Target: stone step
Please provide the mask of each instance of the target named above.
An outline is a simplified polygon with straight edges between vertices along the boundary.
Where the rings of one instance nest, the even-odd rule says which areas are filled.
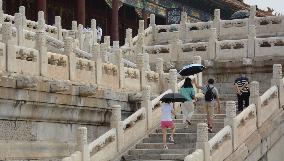
[[[151,154],[135,155],[125,155],[124,158],[125,161],[130,161],[139,160],[139,161],[143,160],[147,161],[156,160],[162,160],[166,161],[170,160],[179,161],[183,161],[186,156],[194,151],[195,150],[192,150],[185,154]]]
[[[189,128],[183,128],[185,127],[181,128],[176,128],[175,133],[195,133],[197,132],[197,128],[194,128],[190,126]],[[216,133],[222,129],[224,127],[213,127],[213,132],[215,133],[216,131]],[[162,129],[160,128],[161,129],[156,129],[156,131],[154,132],[158,133],[162,133]],[[167,132],[170,133],[171,131],[171,129],[167,129]]]
[[[223,128],[224,126],[224,122],[213,122],[213,127],[218,128]],[[200,123],[206,123],[205,119],[204,121],[196,122],[192,122],[192,125],[191,123],[190,128],[197,128],[197,124]],[[177,129],[184,128],[185,126],[185,124],[181,123],[176,123],[175,126]]]
[[[193,114],[192,119],[207,119],[207,114]],[[226,116],[226,114],[215,114],[214,117],[214,119],[224,119]],[[182,119],[183,117],[183,115],[181,114],[177,114],[177,118],[176,116],[177,119]]]
[[[163,148],[163,143],[140,143],[136,145],[136,149],[161,149],[162,146]],[[195,148],[196,144],[195,143],[181,144],[168,143],[167,145],[169,149],[186,149]]]
[[[174,134],[174,139],[176,144],[193,143],[195,143],[197,138],[197,133],[178,133]],[[154,134],[150,134],[148,138],[144,138],[143,141],[143,143],[162,143],[162,133],[152,133]],[[213,137],[216,133],[209,133],[208,135],[209,139]],[[168,133],[167,138],[167,142],[169,142],[168,139],[170,135]]]
[[[161,148],[155,149],[133,149],[129,151],[129,155],[136,155],[134,156],[138,155],[153,154],[185,154],[189,153],[189,152],[194,150],[193,148],[189,149],[163,149],[163,146],[159,147]]]
[[[190,122],[193,123],[207,122],[207,119],[191,119]],[[224,121],[224,119],[214,119],[213,122],[216,123],[223,123]],[[174,122],[177,123],[183,123],[183,119],[174,119]]]

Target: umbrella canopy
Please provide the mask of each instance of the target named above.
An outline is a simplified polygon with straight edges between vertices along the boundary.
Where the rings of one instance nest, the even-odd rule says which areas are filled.
[[[205,68],[203,65],[199,64],[190,64],[182,68],[179,72],[180,75],[183,76],[188,76],[196,74],[202,72]]]
[[[160,101],[165,102],[184,102],[188,100],[182,95],[178,93],[169,93],[165,95],[160,99]]]

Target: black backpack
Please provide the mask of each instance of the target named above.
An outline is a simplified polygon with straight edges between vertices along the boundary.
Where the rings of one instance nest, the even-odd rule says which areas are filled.
[[[206,101],[210,102],[214,100],[216,96],[215,95],[212,90],[213,90],[214,87],[210,88],[209,87],[209,86],[207,86],[207,92],[205,94],[205,101]]]

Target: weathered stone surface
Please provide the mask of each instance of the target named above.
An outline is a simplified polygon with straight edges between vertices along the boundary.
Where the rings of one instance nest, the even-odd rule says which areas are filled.
[[[68,91],[70,88],[70,84],[66,81],[52,81],[54,82],[50,82],[50,91],[51,93],[62,92]]]
[[[87,85],[83,86],[80,86],[79,89],[79,96],[86,97],[90,96],[95,95],[95,94],[97,90],[97,85]]]
[[[17,76],[16,79],[16,88],[21,88],[19,89],[26,88],[35,88],[37,86],[35,78],[27,76]]]

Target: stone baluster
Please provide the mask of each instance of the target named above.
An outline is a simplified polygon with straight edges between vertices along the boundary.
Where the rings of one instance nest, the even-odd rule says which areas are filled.
[[[92,41],[92,33],[90,32],[85,32],[85,36],[83,46],[83,50],[89,53],[91,51]]]
[[[144,59],[144,68],[146,71],[150,71],[150,65],[149,58],[150,60],[149,55],[148,53],[144,53],[143,55]]]
[[[93,19],[91,21],[92,37],[92,42],[93,46],[95,44],[97,44],[97,32],[96,25],[96,21],[97,20]]]
[[[208,48],[209,52],[209,60],[212,61],[216,58],[216,49],[217,33],[216,28],[211,28],[211,31],[209,39],[209,48],[208,46],[209,50]]]
[[[163,74],[164,72],[163,63],[163,59],[161,58],[156,58],[156,62],[155,60],[156,64],[156,70],[155,71],[160,74]]]
[[[3,71],[13,71],[14,65],[13,63],[7,63],[10,62],[14,62],[15,58],[16,60],[16,55],[14,54],[10,54],[9,51],[12,51],[14,47],[13,46],[15,45],[13,41],[12,40],[12,24],[8,22],[4,22],[2,26],[2,42],[5,44],[6,48],[6,53],[3,53],[3,60],[5,60],[5,63]]]
[[[282,65],[280,64],[274,64],[273,67],[273,77],[271,81],[271,84],[272,86],[275,85],[278,87],[278,93],[280,101],[280,108],[284,108],[284,85],[283,80],[282,69]]]
[[[197,136],[196,149],[202,149],[204,152],[204,161],[209,161],[210,159],[210,148],[208,140],[208,127],[206,123],[198,123],[197,126]]]
[[[110,50],[110,36],[104,36],[104,42],[106,45],[107,52],[111,51]]]
[[[36,48],[39,52],[40,66],[40,75],[46,77],[48,77],[48,69],[47,71],[48,61],[47,51],[46,42],[46,34],[44,30],[39,30],[37,31],[36,32]]]
[[[84,37],[83,29],[83,25],[81,24],[79,24],[78,29],[78,35],[79,45],[79,49],[81,49],[82,51],[83,47]]]
[[[2,0],[0,0],[0,24],[3,24],[4,20],[4,13],[3,8],[3,4]]]
[[[254,59],[255,55],[255,47],[256,31],[256,26],[254,25],[249,25],[248,41],[248,53],[247,57],[251,59]]]
[[[154,42],[156,32],[156,28],[155,19],[155,14],[150,14],[150,25],[152,28],[152,32],[153,40]]]
[[[159,84],[159,88],[161,92],[164,88],[163,87],[164,80],[163,82],[164,78],[164,74],[163,59],[161,58],[156,58],[156,62],[155,60],[156,63],[155,70],[159,75],[159,80],[161,80]]]
[[[256,6],[250,6],[250,12],[249,21],[249,25],[255,25],[255,22],[254,22],[256,15]]]
[[[69,60],[69,78],[71,81],[75,80],[76,66],[76,60],[75,53],[73,51],[73,41],[74,41],[71,37],[67,37],[64,41],[64,54],[68,56]]]
[[[133,47],[132,33],[132,29],[128,28],[127,30],[126,28],[126,33],[125,44],[128,44],[129,47]]]
[[[143,34],[145,34],[145,31],[144,20],[139,20],[139,26],[138,33]]]
[[[113,50],[119,49],[119,41],[113,41]]]
[[[170,69],[169,74],[169,88],[172,89],[173,92],[178,92],[177,79],[177,70],[175,69]]]
[[[151,27],[156,26],[155,21],[155,14],[150,14],[150,26],[153,26]]]
[[[62,33],[62,32],[61,17],[59,16],[55,16],[55,25],[57,29],[57,39],[59,40],[63,40]]]
[[[214,12],[213,27],[214,28],[216,29],[216,36],[218,37],[219,34],[220,36],[220,26],[221,22],[220,13],[220,9],[215,9]]]
[[[73,31],[77,31],[78,29],[77,25],[77,21],[72,21],[72,29]]]
[[[85,127],[79,127],[77,130],[77,151],[80,151],[82,155],[80,156],[82,156],[80,160],[85,161],[90,161],[90,151],[89,146],[87,140],[87,128]]]
[[[181,15],[181,21],[180,22],[178,35],[180,35],[178,37],[180,40],[184,40],[185,39],[186,31],[186,27],[187,17],[187,13],[186,12],[182,12]]]
[[[196,77],[197,83],[199,86],[202,86],[202,72],[199,73],[195,75],[198,77]],[[201,57],[199,56],[194,56],[193,59],[193,63],[196,64],[201,64]],[[197,93],[201,93],[202,92],[201,89],[196,90],[199,92]]]
[[[24,6],[20,6],[19,8],[19,12],[22,16],[22,24],[25,29],[27,26],[27,21],[25,13],[25,7]]]
[[[153,126],[152,117],[152,106],[153,106],[150,99],[151,93],[151,87],[147,85],[148,86],[143,87],[142,96],[142,98],[141,107],[145,107],[146,111],[147,126],[147,130],[151,130]]]
[[[116,128],[117,142],[117,148],[118,152],[122,152],[120,151],[122,150],[124,146],[124,142],[123,127],[123,122],[121,120],[121,106],[119,105],[116,105],[112,106],[112,114],[110,119],[111,127],[112,128]]]
[[[92,45],[92,56],[93,54],[92,60],[96,62],[95,65],[96,63],[96,84],[100,84],[101,83],[102,69],[102,60],[100,54],[100,44],[97,43],[97,44]]]
[[[171,40],[170,45],[170,53],[171,61],[176,61],[176,63],[180,62],[179,61],[180,54],[183,53],[182,48],[182,42],[179,38],[179,36],[177,33],[175,36],[174,34],[174,38],[175,39]],[[177,65],[179,64],[175,64]]]
[[[105,43],[101,43],[100,48],[100,55],[103,63],[108,62],[109,62],[107,52],[107,44]]]
[[[143,90],[143,89],[146,85],[146,72],[144,66],[145,68],[144,61],[145,61],[144,57],[145,56],[141,53],[137,55],[137,67],[140,71],[140,80],[141,78],[140,83],[140,89]]]
[[[254,81],[250,83],[250,93],[251,91],[250,98],[250,104],[252,103],[256,105],[256,113],[257,125],[258,129],[262,124],[261,117],[261,103],[259,89],[259,82],[255,81]]]
[[[122,50],[118,48],[116,49],[114,49],[114,64],[118,67],[119,81],[119,85],[120,89],[124,88],[125,73],[124,72],[124,64],[122,60]],[[116,42],[118,42],[117,40]]]
[[[234,134],[236,127],[234,121],[235,116],[236,118],[236,103],[233,101],[227,101],[226,104],[226,117],[224,119],[224,126],[230,125],[228,126],[230,126],[232,130],[232,133],[233,137],[232,135],[233,146],[235,147],[234,143],[236,142],[237,137],[238,136]]]
[[[39,11],[38,14],[38,19],[37,24],[38,22],[37,30],[40,31],[45,31],[45,23],[44,12],[43,11]]]
[[[22,14],[18,13],[15,13],[14,20],[15,22],[15,26],[17,30],[17,45],[23,46],[24,37],[22,19]]]

